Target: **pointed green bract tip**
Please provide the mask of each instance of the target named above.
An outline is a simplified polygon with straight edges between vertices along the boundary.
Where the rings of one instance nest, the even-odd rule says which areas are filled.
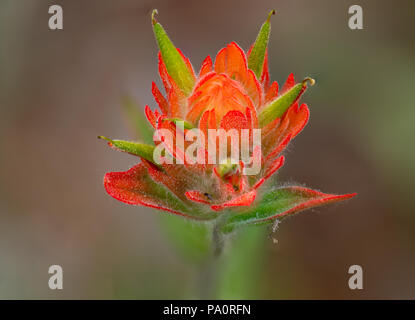
[[[112,142],[112,140],[104,136],[99,136],[96,138],[103,140],[105,140],[109,142]]]
[[[98,136],[99,139],[102,139],[108,141],[110,146],[119,150],[145,159],[153,163],[154,163],[153,154],[155,147],[153,146],[141,143],[127,141],[121,140],[114,140],[107,138],[103,136]]]
[[[255,74],[258,79],[261,77],[263,71],[266,51],[268,45],[271,28],[270,20],[272,15],[277,11],[273,10],[269,14],[266,20],[261,27],[250,54],[248,58],[248,68],[252,70]]]
[[[270,11],[269,16],[268,14],[267,22],[270,22],[271,16],[276,14],[276,9],[275,11],[274,9]]]
[[[315,85],[315,80],[307,76],[302,82],[295,85],[290,89],[286,92],[272,101],[266,106],[264,108],[259,115],[258,119],[261,127],[265,126],[274,120],[281,117],[287,110],[291,105],[297,101],[307,88],[307,83],[311,86]]]
[[[166,32],[162,26],[155,18],[155,14],[158,14],[158,12],[155,8],[152,13],[152,22],[154,34],[159,48],[161,53],[162,58],[165,65],[168,73],[181,90],[187,95],[190,94],[194,86],[195,80],[191,71],[184,59],[172,42],[168,36]]]
[[[316,82],[315,79],[314,79],[310,77],[307,77],[302,81],[302,85],[305,86],[307,85],[307,81],[310,86],[314,86],[315,82]]]
[[[158,14],[158,10],[156,9],[155,8],[152,12],[151,17],[152,23],[153,25],[157,23],[157,21],[155,17],[156,14]]]

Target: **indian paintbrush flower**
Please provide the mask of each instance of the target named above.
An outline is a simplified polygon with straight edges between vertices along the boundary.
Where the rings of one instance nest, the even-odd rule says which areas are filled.
[[[268,43],[271,27],[270,18],[275,12],[271,12],[263,24],[253,45],[246,53],[234,41],[219,51],[214,62],[209,55],[203,62],[199,72],[195,72],[191,63],[174,45],[161,25],[156,19],[154,10],[151,19],[155,36],[159,49],[159,71],[165,91],[165,96],[153,81],[152,92],[159,108],[153,111],[146,105],[145,110],[146,117],[154,130],[167,129],[175,138],[179,134],[185,135],[187,131],[197,127],[207,137],[209,129],[248,130],[250,140],[254,129],[261,129],[261,148],[251,148],[250,153],[259,155],[261,168],[258,174],[249,176],[243,174],[244,161],[217,164],[203,163],[190,163],[183,158],[181,148],[163,139],[154,139],[154,144],[149,145],[141,143],[107,139],[110,146],[139,157],[141,162],[125,172],[110,172],[105,175],[104,184],[107,192],[114,198],[127,204],[147,206],[199,221],[220,220],[220,232],[227,233],[243,225],[266,224],[306,209],[351,198],[356,194],[333,195],[323,193],[300,186],[270,186],[265,182],[279,170],[284,163],[283,151],[294,137],[300,133],[310,118],[308,105],[298,102],[308,87],[314,84],[314,80],[308,77],[297,84],[291,73],[281,89],[276,81],[270,82],[268,66]],[[162,143],[174,159],[182,158],[180,163],[156,163],[153,158],[154,149]],[[185,125],[178,127],[178,121]]]

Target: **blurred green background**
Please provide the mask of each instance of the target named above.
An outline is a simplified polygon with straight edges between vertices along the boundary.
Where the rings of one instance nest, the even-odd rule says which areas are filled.
[[[253,230],[227,250],[236,257],[221,269],[222,297],[276,299],[344,299],[415,298],[415,213],[413,183],[415,176],[414,120],[415,112],[413,97],[415,69],[414,1],[306,1],[218,1],[138,1],[80,0],[64,1],[0,0],[0,298],[45,299],[76,298],[119,299],[198,298],[194,293],[198,276],[198,266],[178,253],[160,222],[160,213],[151,209],[125,205],[107,196],[102,184],[104,172],[125,170],[136,163],[136,158],[110,150],[95,137],[101,134],[116,138],[132,137],[120,106],[121,97],[127,93],[143,105],[156,106],[151,94],[151,80],[160,84],[157,71],[157,51],[150,23],[150,13],[153,8],[159,9],[159,18],[176,44],[191,60],[197,71],[207,54],[212,56],[227,43],[235,41],[245,49],[252,43],[269,10],[274,8],[279,12],[272,19],[270,50],[271,77],[281,83],[293,71],[297,79],[312,75],[318,82],[303,98],[312,110],[309,124],[290,147],[286,163],[279,176],[280,181],[298,182],[325,192],[340,193],[358,192],[358,197],[345,203],[307,212],[283,223],[274,236],[278,243],[267,237],[267,230],[262,230],[263,240],[249,241],[259,234]],[[64,272],[64,290],[54,292],[48,288],[48,267],[54,264],[62,265]],[[63,5],[64,29],[56,32],[48,29],[48,7],[53,4]],[[348,289],[348,267],[354,264],[362,265],[364,273],[364,291]],[[348,25],[348,7],[360,3],[364,12],[364,30],[349,30]],[[247,261],[251,262],[246,278],[234,280]]]

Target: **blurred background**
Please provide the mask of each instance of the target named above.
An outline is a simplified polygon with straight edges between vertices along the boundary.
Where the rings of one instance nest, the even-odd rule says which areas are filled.
[[[272,19],[270,50],[271,77],[281,84],[292,71],[298,80],[306,76],[313,76],[318,83],[302,98],[311,108],[310,123],[290,147],[278,180],[301,183],[331,193],[359,193],[352,201],[307,212],[285,222],[273,236],[278,243],[265,236],[251,249],[249,240],[235,242],[234,247],[241,260],[255,261],[248,284],[231,283],[221,297],[273,299],[415,299],[415,212],[413,184],[415,177],[414,118],[413,88],[415,71],[413,1],[305,1],[225,1],[76,0],[68,1],[0,0],[0,299],[149,299],[198,298],[192,292],[199,267],[177,252],[160,224],[160,213],[148,208],[129,206],[115,200],[106,194],[101,181],[106,171],[125,171],[137,162],[135,157],[113,151],[95,137],[102,135],[124,139],[133,138],[121,109],[121,97],[127,93],[140,104],[156,107],[151,95],[151,80],[160,84],[157,69],[157,50],[150,23],[151,9],[158,8],[160,20],[174,42],[191,60],[196,71],[207,54],[213,56],[229,42],[235,41],[244,49],[249,48],[268,12],[274,8],[279,12]],[[54,264],[62,265],[64,273],[64,289],[52,291],[48,286],[48,267]],[[48,29],[48,7],[54,4],[62,5],[64,30],[54,31]],[[349,290],[347,268],[355,264],[363,267],[364,290]],[[349,30],[348,9],[353,3],[363,6],[364,30]],[[243,266],[235,262],[227,267],[227,280]]]

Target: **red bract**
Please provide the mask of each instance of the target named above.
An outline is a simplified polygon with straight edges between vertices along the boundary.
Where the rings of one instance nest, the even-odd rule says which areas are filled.
[[[261,148],[252,148],[251,153],[260,153],[261,171],[255,176],[242,175],[244,164],[192,164],[185,159],[184,149],[171,142],[154,140],[155,146],[162,142],[166,149],[179,163],[157,165],[152,158],[154,146],[118,140],[108,140],[111,146],[140,157],[142,162],[125,172],[112,172],[105,175],[104,184],[108,193],[116,199],[129,204],[148,206],[197,220],[210,220],[223,217],[223,231],[230,231],[240,225],[265,223],[311,207],[319,206],[329,202],[352,198],[355,194],[337,195],[325,194],[301,187],[272,187],[267,189],[264,183],[280,169],[284,162],[283,152],[292,139],[300,133],[308,121],[310,111],[306,104],[298,103],[308,84],[314,84],[314,79],[306,78],[297,85],[291,73],[280,91],[277,81],[270,83],[267,50],[270,28],[270,15],[262,26],[255,43],[246,53],[234,41],[219,51],[213,63],[209,55],[203,62],[197,75],[190,62],[179,49],[175,48],[162,27],[156,20],[153,12],[152,21],[156,39],[160,49],[159,58],[159,71],[165,91],[164,96],[153,81],[152,92],[159,108],[153,111],[146,105],[145,112],[148,120],[154,129],[165,129],[170,131],[173,137],[186,134],[188,129],[197,128],[207,136],[208,129],[239,130],[248,129],[252,139],[252,129],[261,129]],[[184,128],[177,125],[179,119],[185,122]],[[185,148],[190,142],[185,142]]]

